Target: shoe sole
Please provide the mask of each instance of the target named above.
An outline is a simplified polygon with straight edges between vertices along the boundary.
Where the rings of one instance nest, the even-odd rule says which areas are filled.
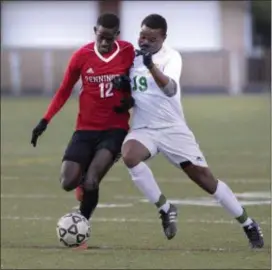
[[[87,250],[88,248],[88,247],[87,243],[83,243],[83,244],[77,247],[76,247],[72,249],[76,251],[79,250]]]

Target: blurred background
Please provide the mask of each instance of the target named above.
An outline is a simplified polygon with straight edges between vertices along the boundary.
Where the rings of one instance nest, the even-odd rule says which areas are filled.
[[[110,11],[119,15],[121,20],[121,38],[136,44],[142,18],[151,13],[158,13],[164,16],[167,20],[169,28],[167,43],[182,53],[184,63],[184,67],[181,81],[184,93],[227,93],[234,95],[251,92],[270,92],[271,64],[271,1],[166,1],[162,2],[150,1],[124,1],[112,0],[108,1],[1,1],[1,95],[52,95],[59,86],[67,63],[73,51],[85,44],[93,40],[93,27],[99,14]],[[79,81],[76,90],[81,85]]]

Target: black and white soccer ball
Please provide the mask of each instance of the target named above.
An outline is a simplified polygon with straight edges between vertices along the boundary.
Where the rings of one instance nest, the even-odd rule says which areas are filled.
[[[73,212],[75,213],[69,213],[65,215],[58,220],[56,231],[57,231],[57,236],[61,244],[62,244],[67,247],[76,247],[84,243],[89,239],[90,235],[90,225],[87,219],[79,213]]]

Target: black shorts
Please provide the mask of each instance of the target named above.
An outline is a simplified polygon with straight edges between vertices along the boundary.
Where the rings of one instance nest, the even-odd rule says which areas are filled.
[[[62,161],[73,161],[79,163],[84,171],[88,168],[96,152],[101,149],[108,149],[112,153],[114,158],[117,162],[121,155],[121,150],[122,144],[127,134],[127,131],[123,129],[111,129],[109,130],[100,131],[96,130],[81,130],[75,131],[65,151]]]

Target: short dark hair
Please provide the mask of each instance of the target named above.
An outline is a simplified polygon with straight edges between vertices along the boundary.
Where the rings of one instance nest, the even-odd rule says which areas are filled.
[[[119,17],[112,13],[106,13],[101,15],[100,15],[97,20],[97,24],[99,27],[99,25],[109,29],[118,28],[119,30],[120,22]]]
[[[145,25],[150,28],[153,29],[160,29],[164,32],[162,33],[165,34],[167,33],[167,23],[165,18],[158,14],[150,14],[143,20],[141,26]]]

